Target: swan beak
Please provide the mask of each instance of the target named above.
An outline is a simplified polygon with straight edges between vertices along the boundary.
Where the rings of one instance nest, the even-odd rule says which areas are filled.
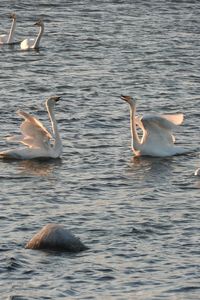
[[[40,18],[36,23],[33,24],[36,26],[42,26],[43,22]]]
[[[129,96],[121,95],[120,98],[125,101],[128,102],[130,102],[132,98]]]
[[[55,102],[58,102],[60,100],[61,96],[55,96]]]
[[[14,19],[16,19],[16,14],[14,13],[10,13],[9,16],[9,18]]]

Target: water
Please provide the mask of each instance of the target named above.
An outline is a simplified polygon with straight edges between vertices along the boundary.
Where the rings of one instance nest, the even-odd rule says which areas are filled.
[[[0,113],[0,149],[7,149],[5,137],[19,132],[20,119],[15,112],[19,108],[37,115],[49,129],[48,117],[44,107],[44,98],[55,94],[62,95],[62,99],[55,109],[64,146],[62,160],[47,162],[26,161],[14,162],[0,161],[1,179],[0,212],[1,250],[0,263],[0,287],[1,299],[121,299],[200,299],[199,274],[200,269],[199,246],[200,209],[199,198],[200,180],[192,174],[200,164],[199,150],[186,155],[163,159],[151,158],[133,159],[130,148],[129,106],[120,99],[120,94],[129,94],[138,98],[138,114],[153,111],[164,113],[185,112],[185,123],[176,130],[177,142],[190,148],[199,147],[200,63],[199,46],[200,23],[199,19],[200,5],[199,1],[88,1],[54,1],[52,5],[47,1],[8,1],[2,0],[0,4],[1,20],[1,33],[9,29],[10,22],[5,14],[15,11],[17,15],[16,39],[35,35],[38,29],[32,26],[38,17],[43,17],[45,24],[45,32],[39,52],[21,52],[18,47],[0,47],[1,80]],[[43,225],[51,222],[62,224],[80,238],[90,249],[79,254],[48,253],[23,249],[25,244]]]

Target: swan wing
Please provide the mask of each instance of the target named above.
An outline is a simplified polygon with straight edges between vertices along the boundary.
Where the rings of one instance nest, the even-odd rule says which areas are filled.
[[[143,143],[147,137],[147,131],[145,129],[143,125],[142,118],[138,116],[136,116],[135,119],[136,124],[142,131],[141,143]]]
[[[2,44],[6,43],[8,39],[8,35],[4,34],[0,35],[0,44]]]
[[[175,117],[173,123],[171,119],[172,119],[170,115],[161,115],[153,114],[150,114],[146,115],[141,118],[141,122],[142,122],[145,129],[149,129],[147,128],[153,125],[155,126],[156,125],[161,128],[163,128],[167,130],[171,130],[176,127],[177,124],[175,122]]]
[[[7,142],[16,143],[21,143],[31,148],[34,146],[37,147],[39,147],[38,143],[36,146],[36,140],[35,142],[33,137],[32,137],[21,135],[18,136],[14,135],[15,136],[11,136],[6,138]]]
[[[21,140],[25,137],[22,135],[17,135],[19,136],[16,135],[12,135],[14,136],[10,136],[6,138],[7,142],[14,143],[21,142]]]
[[[135,120],[136,124],[140,129],[144,130],[144,127],[140,117],[139,116],[135,116]]]
[[[151,140],[155,145],[158,144],[168,143],[172,144],[175,142],[175,138],[172,134],[172,129],[176,126],[175,123],[162,116],[158,115],[151,114],[145,116],[141,118],[141,121],[143,125],[143,127],[146,132],[144,139],[146,143],[147,139]]]
[[[49,132],[39,120],[31,115],[23,111],[16,112],[26,120],[22,122],[22,123],[20,127],[21,132],[23,136],[23,138],[19,141],[22,143],[30,147],[46,147],[46,146],[52,138],[52,136]]]
[[[24,50],[31,48],[34,44],[35,40],[34,38],[28,38],[24,40],[20,43],[20,46],[23,51]]]
[[[177,114],[165,114],[160,116],[166,119],[176,125],[180,125],[182,124],[184,119],[184,115],[181,113]]]
[[[159,129],[159,134],[164,134],[167,138],[169,142],[175,143],[176,140],[174,135],[169,132],[170,127],[168,123],[164,122],[165,123],[161,125],[166,125],[161,127],[164,127],[162,128],[157,128],[155,127],[156,123],[155,121],[155,124],[151,123],[151,122],[153,119],[153,117],[147,116],[143,118],[137,116],[135,117],[136,125],[142,130],[143,134],[141,142],[142,143],[144,142],[148,135],[148,132],[151,131],[157,132]],[[178,114],[176,115],[162,115],[162,117],[163,117],[167,120],[174,123],[176,125],[178,125],[182,123],[183,121],[183,114]],[[144,119],[148,119],[148,121],[150,121],[145,123]],[[165,129],[163,128],[167,125],[168,128]],[[158,124],[157,125],[159,124],[159,120],[157,119]],[[146,130],[145,128],[146,125]],[[144,125],[143,123],[144,121]],[[168,133],[167,131],[168,129]]]

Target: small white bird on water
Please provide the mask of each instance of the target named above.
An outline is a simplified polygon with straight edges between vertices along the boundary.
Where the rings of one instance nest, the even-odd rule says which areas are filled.
[[[200,176],[200,168],[199,168],[195,171],[194,175],[196,176]]]
[[[72,234],[69,230],[65,229],[62,225],[54,224],[48,224],[42,228],[39,232],[35,234],[31,240],[27,243],[25,247],[26,249],[45,250],[66,251],[73,252],[77,252],[82,251],[88,249],[80,240],[79,238]]]
[[[38,49],[40,44],[40,41],[42,37],[44,30],[44,24],[42,20],[41,19],[39,20],[33,25],[37,26],[41,27],[40,28],[39,32],[36,38],[27,38],[20,43],[21,50]]]
[[[57,124],[54,113],[54,108],[55,104],[59,101],[60,97],[58,96],[52,96],[46,100],[46,107],[48,112],[52,127],[53,136],[43,125],[37,118],[21,110],[16,112],[26,120],[21,123],[20,128],[22,135],[18,137],[14,136],[8,138],[8,141],[19,142],[25,145],[25,147],[17,148],[4,151],[0,153],[0,158],[20,159],[24,160],[28,159],[41,158],[60,158],[62,151],[62,144],[58,129]]]
[[[178,125],[180,125],[183,121],[183,114],[163,115],[151,114],[138,118],[136,115],[136,101],[132,97],[128,96],[121,95],[121,99],[127,102],[130,106],[130,125],[132,137],[132,149],[136,157],[142,155],[147,156],[164,157],[182,154],[188,152],[182,147],[175,145],[175,137],[173,136],[171,131]],[[143,130],[143,135],[141,140],[137,132],[136,126],[138,126]]]
[[[15,13],[11,13],[8,17],[12,19],[12,22],[9,34],[4,34],[0,35],[0,45],[7,44],[13,44],[14,42],[13,40],[15,28],[16,28],[16,15]]]

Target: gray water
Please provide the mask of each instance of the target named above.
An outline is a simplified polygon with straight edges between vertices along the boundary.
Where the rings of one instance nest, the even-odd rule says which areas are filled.
[[[0,151],[10,147],[4,137],[19,133],[20,120],[15,110],[22,109],[37,116],[49,128],[48,116],[43,103],[47,97],[57,94],[63,97],[56,107],[56,115],[63,144],[63,154],[61,160],[51,161],[0,161],[0,237],[0,289],[1,299],[23,300],[28,299],[175,299],[200,299],[200,241],[199,237],[200,221],[200,204],[199,200],[200,180],[194,176],[195,169],[200,166],[199,148],[200,136],[200,121],[199,117],[200,97],[200,1],[123,1],[117,0],[43,1],[0,1],[0,26],[1,34],[9,30],[10,24],[7,14],[15,11],[17,16],[16,40],[36,35],[39,30],[32,25],[41,16],[45,24],[45,33],[41,42],[40,51],[21,51],[18,45],[0,47],[0,127]],[[161,113],[185,113],[185,122],[175,132],[177,143],[196,150],[186,155],[162,159],[154,158],[132,158],[128,105],[120,99],[120,94],[128,94],[138,99],[138,115],[154,111]],[[90,249],[79,254],[51,253],[23,249],[25,243],[41,228],[48,223],[62,224],[80,238]]]

